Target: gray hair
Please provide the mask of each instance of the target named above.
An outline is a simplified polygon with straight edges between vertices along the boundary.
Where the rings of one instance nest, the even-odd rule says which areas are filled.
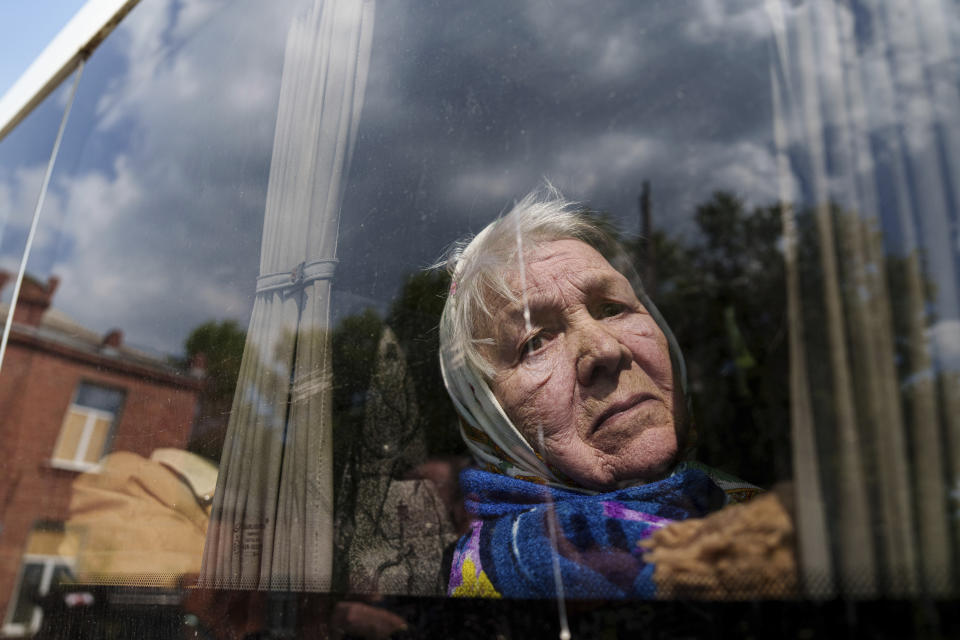
[[[463,354],[468,364],[486,380],[492,379],[493,369],[477,347],[490,341],[475,337],[482,321],[492,317],[491,302],[500,298],[519,305],[520,298],[510,285],[510,276],[520,267],[523,253],[546,242],[567,239],[579,240],[594,248],[607,259],[611,266],[626,277],[646,306],[648,301],[632,262],[618,241],[612,228],[595,213],[567,199],[552,185],[548,185],[527,195],[514,205],[510,211],[491,223],[474,237],[455,243],[441,262],[452,276],[451,288],[445,304],[440,324],[440,342]],[[655,318],[670,338],[669,330],[654,309]]]

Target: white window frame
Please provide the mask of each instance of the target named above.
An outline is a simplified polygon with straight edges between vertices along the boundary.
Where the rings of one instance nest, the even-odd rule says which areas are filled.
[[[137,4],[140,0],[90,0],[85,4],[0,99],[0,141],[53,91],[76,67],[80,60],[85,59],[112,31]]]
[[[98,409],[75,403],[71,403],[64,418],[74,411],[86,414],[86,418],[73,459],[58,458],[51,456],[50,461],[50,466],[67,470],[84,472],[94,470],[99,464],[85,461],[84,458],[90,445],[95,423],[98,418],[109,420],[111,434],[115,424],[116,415],[111,412]],[[64,436],[64,426],[62,423],[54,449],[54,453],[59,450],[61,441]],[[105,445],[110,442],[110,432],[108,434]]]
[[[21,558],[21,562],[13,590],[13,596],[8,604],[2,629],[2,635],[7,636],[21,637],[34,634],[39,630],[43,615],[42,608],[38,605],[34,605],[30,622],[27,624],[10,622],[21,596],[20,591],[25,570],[29,564],[39,564],[43,566],[43,570],[38,591],[38,596],[46,596],[49,592],[54,572],[59,565],[72,570],[74,566],[74,559],[67,556],[26,553]]]

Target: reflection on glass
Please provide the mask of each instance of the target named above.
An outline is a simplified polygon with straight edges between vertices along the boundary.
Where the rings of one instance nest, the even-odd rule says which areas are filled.
[[[24,567],[13,613],[10,618],[10,623],[18,625],[31,625],[37,597],[40,595],[40,586],[44,570],[44,564],[30,563]]]
[[[252,303],[285,40],[296,1],[270,4],[206,2],[184,4],[159,0],[144,0],[89,58],[51,180],[13,324],[10,345],[0,380],[0,406],[11,464],[0,471],[4,497],[0,602],[19,607],[12,596],[34,522],[47,520],[76,535],[79,543],[59,547],[81,580],[178,586],[183,576],[197,575],[217,468],[186,448],[218,458],[233,392],[244,334]],[[52,112],[62,110],[62,87],[0,144],[0,213],[3,217],[0,285],[7,296],[20,258],[39,181],[59,121]]]
[[[234,409],[228,428],[208,543],[205,550],[202,584],[221,587],[330,590],[332,566],[332,458],[329,337],[330,291],[335,266],[342,186],[349,170],[366,84],[374,11],[374,2],[332,1],[308,3],[291,24],[287,42],[264,221],[260,274]]]
[[[43,616],[41,602],[52,591],[71,579],[70,565],[72,552],[71,541],[65,534],[62,524],[48,521],[40,521],[33,526],[26,540],[17,584],[10,598],[3,630],[4,634],[13,636],[30,635],[37,631]]]
[[[0,268],[15,274],[23,254],[27,231],[39,197],[40,189],[73,80],[72,74],[7,136],[0,143]],[[0,299],[5,304],[9,304],[12,287],[0,293]]]
[[[447,3],[441,9],[404,3],[378,7],[378,28],[353,172],[343,209],[335,316],[351,347],[334,345],[334,376],[357,390],[333,398],[345,411],[335,418],[336,446],[345,452],[337,499],[347,505],[361,484],[377,438],[357,429],[362,414],[355,406],[371,408],[373,384],[337,368],[338,349],[347,367],[351,356],[375,363],[377,336],[392,328],[405,354],[419,410],[417,418],[429,454],[464,454],[464,446],[449,436],[456,419],[449,405],[435,400],[443,387],[435,365],[439,305],[449,286],[434,274],[419,273],[453,240],[478,229],[547,177],[567,195],[601,210],[627,232],[649,229],[650,243],[623,238],[657,280],[645,283],[687,350],[702,459],[764,486],[790,475],[784,332],[779,220],[772,212],[778,196],[771,141],[769,89],[766,78],[768,25],[762,4],[748,3],[719,16],[706,16],[693,6],[654,7],[615,3],[586,9],[568,4],[559,10],[532,3]],[[351,524],[348,507],[340,512],[338,549],[377,547],[375,542],[351,539],[362,529],[366,506]],[[384,494],[405,473],[383,463],[380,478]],[[369,584],[367,570],[356,565],[344,570],[346,584]],[[402,558],[382,544],[379,562],[402,566]],[[403,467],[405,449],[400,446],[391,462]]]
[[[51,463],[78,468],[92,468],[105,453],[105,447],[112,428],[123,401],[124,394],[121,390],[107,388],[84,382],[78,386],[75,397],[68,410],[52,458]]]
[[[836,2],[602,3],[520,1],[223,3],[144,0],[89,60],[47,200],[0,392],[12,463],[0,472],[11,497],[5,509],[0,590],[11,595],[25,566],[24,543],[37,517],[70,524],[74,482],[96,484],[75,470],[134,469],[201,505],[173,563],[182,576],[196,576],[215,472],[189,456],[174,465],[154,450],[189,450],[221,463],[215,554],[224,579],[298,587],[319,566],[325,573],[317,588],[368,593],[439,594],[449,588],[450,543],[470,528],[455,478],[470,461],[437,366],[439,316],[451,282],[431,266],[451,241],[479,230],[545,179],[614,222],[649,295],[671,326],[686,357],[698,460],[765,488],[790,479],[805,594],[901,597],[954,594],[957,585],[958,351],[960,324],[957,234],[959,123],[956,7],[938,0],[911,7]],[[0,268],[14,272],[54,126],[56,94],[0,145]],[[320,6],[377,9],[374,31],[320,28]],[[137,536],[127,535],[68,556],[114,562]],[[120,408],[79,398],[82,384],[124,393]],[[679,581],[663,594],[720,597],[725,592]],[[293,542],[329,525],[333,509],[333,541]],[[661,558],[682,567],[686,542]],[[679,541],[703,534],[695,521]],[[322,49],[340,37],[350,46]]]
[[[801,258],[787,266],[796,271],[807,336],[808,369],[794,368],[792,377],[812,380],[812,421],[802,427],[820,448],[795,459],[797,478],[825,477],[824,504],[837,585],[846,593],[877,594],[951,593],[956,580],[950,567],[957,548],[950,532],[947,495],[958,465],[951,438],[958,400],[957,369],[949,347],[958,337],[957,249],[950,237],[956,213],[955,157],[958,152],[958,95],[948,59],[956,60],[949,29],[951,10],[939,3],[903,11],[884,6],[858,11],[830,3],[771,11],[778,45],[771,69],[781,156],[796,168],[792,175],[781,165],[780,183],[786,197],[810,207],[796,219]],[[833,578],[828,562],[807,578],[830,591]],[[822,535],[810,529],[800,533],[808,550]],[[813,270],[803,267],[803,251],[818,251]],[[807,515],[823,520],[819,504],[806,502]]]

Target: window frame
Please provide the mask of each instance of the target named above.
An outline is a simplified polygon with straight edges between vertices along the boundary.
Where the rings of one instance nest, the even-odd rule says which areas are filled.
[[[123,405],[126,400],[126,389],[83,379],[78,382],[73,392],[73,397],[64,414],[55,444],[49,460],[50,467],[79,472],[89,472],[95,470],[99,465],[99,460],[110,450],[115,430],[123,409]],[[122,399],[116,412],[112,412],[77,403],[80,388],[85,385],[97,387],[122,394]],[[76,412],[85,414],[85,421],[72,459],[55,457],[65,436],[65,430],[67,419]],[[96,422],[98,418],[108,420],[110,424],[99,455],[96,462],[88,462],[84,459],[89,448]]]
[[[26,553],[21,556],[21,560],[14,586],[11,599],[7,605],[2,628],[2,635],[7,636],[21,637],[31,635],[38,631],[43,617],[43,608],[38,604],[34,604],[29,623],[12,622],[12,618],[23,595],[21,591],[26,570],[29,565],[41,565],[43,569],[36,596],[42,597],[49,594],[55,570],[60,566],[72,571],[74,567],[74,559],[66,556],[30,553]]]
[[[80,61],[87,58],[141,0],[88,0],[83,6],[6,92],[0,96],[0,141],[4,138],[74,71]]]

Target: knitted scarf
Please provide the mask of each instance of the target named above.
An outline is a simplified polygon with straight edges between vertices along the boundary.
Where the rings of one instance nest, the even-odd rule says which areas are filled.
[[[682,464],[670,477],[656,482],[593,495],[533,483],[477,469],[467,469],[460,476],[467,509],[474,518],[471,531],[460,539],[454,553],[448,590],[450,596],[479,597],[547,598],[558,597],[554,560],[558,563],[564,597],[585,599],[654,598],[653,566],[644,562],[639,542],[673,521],[703,516],[727,503],[728,495],[702,468]]]

